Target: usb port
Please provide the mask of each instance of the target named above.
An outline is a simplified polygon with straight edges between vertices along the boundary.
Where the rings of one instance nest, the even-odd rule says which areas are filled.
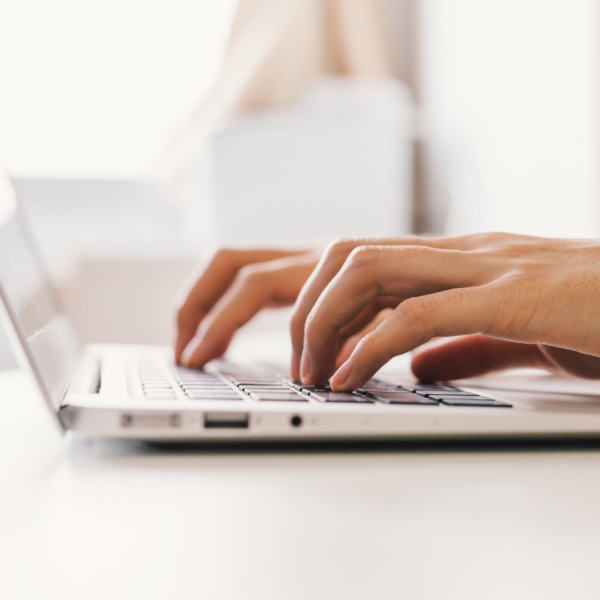
[[[228,412],[209,412],[204,414],[204,428],[249,428],[249,417],[248,413]]]

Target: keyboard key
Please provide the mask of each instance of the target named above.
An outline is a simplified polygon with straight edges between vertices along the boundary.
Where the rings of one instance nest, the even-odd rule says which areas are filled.
[[[235,380],[235,382],[238,386],[243,385],[241,386],[254,385],[266,386],[273,385],[281,385],[282,381],[277,378],[268,379],[262,378],[264,379],[256,379],[248,380],[250,379],[240,380]]]
[[[360,390],[365,391],[376,393],[379,391],[391,391],[389,392],[399,391],[407,393],[412,393],[402,389],[398,386],[377,386],[365,385],[360,388]]]
[[[217,388],[187,388],[183,390],[186,394],[205,395],[213,395],[217,394],[224,395],[222,394],[234,395],[238,395],[238,391],[230,387],[219,387]]]
[[[220,379],[219,377],[213,374],[209,374],[201,373],[197,374],[193,373],[187,374],[178,376],[178,379],[184,381],[219,381]]]
[[[373,400],[363,395],[353,393],[335,392],[320,392],[310,391],[310,397],[314,398],[322,402],[333,403],[373,403]]]
[[[250,384],[246,383],[239,383],[237,387],[242,387],[246,389],[274,389],[283,388],[288,389],[290,388],[280,381],[279,382],[269,383],[254,383]]]
[[[368,396],[374,399],[387,404],[407,404],[430,405],[439,405],[439,402],[433,399],[409,392],[403,391],[396,392],[387,390],[376,391],[367,392]]]
[[[226,399],[241,400],[242,398],[236,393],[232,391],[223,391],[201,392],[195,390],[191,391],[187,391],[186,394],[188,398],[193,399]]]
[[[435,396],[430,398],[441,401],[443,404],[451,406],[472,406],[505,407],[509,408],[513,405],[484,397],[468,397],[446,396]]]
[[[454,387],[435,384],[416,384],[414,385],[405,385],[399,386],[402,388],[411,392],[428,391],[436,392],[451,391],[459,391]]]
[[[174,387],[167,381],[156,381],[158,382],[150,383],[143,383],[141,384],[142,388],[146,389],[146,388],[150,389],[155,388],[167,388],[171,389]]]
[[[219,401],[217,402],[232,401],[236,402],[239,401],[243,401],[242,397],[236,396],[232,396],[230,397],[189,397],[189,401]]]
[[[180,387],[184,389],[207,389],[224,388],[231,389],[231,386],[223,382],[207,382],[205,383],[180,383]]]
[[[416,394],[424,396],[429,397],[436,395],[443,395],[448,397],[452,396],[457,397],[476,397],[479,395],[461,390],[444,390],[442,391],[417,391]]]
[[[252,393],[250,392],[259,393],[295,393],[289,387],[283,386],[276,386],[268,387],[260,386],[262,387],[248,386],[244,386],[240,388],[247,393]]]
[[[209,379],[178,379],[178,383],[182,384],[191,385],[205,385],[226,384],[221,379],[215,378]]]
[[[252,392],[251,397],[255,400],[259,401],[282,402],[308,402],[307,398],[296,393],[290,393],[286,394],[282,393],[262,393]]]
[[[164,383],[142,384],[141,387],[148,390],[153,389],[167,389],[171,390],[172,388],[173,387],[169,384],[170,383],[165,381]]]
[[[263,369],[252,369],[242,368],[238,369],[234,368],[225,368],[224,370],[228,376],[235,377],[248,377],[269,376],[273,376],[273,373],[270,372]]]
[[[226,386],[230,387],[227,383],[219,380],[212,381],[204,381],[200,382],[188,381],[179,381],[177,382],[180,387],[217,387]]]
[[[298,386],[298,389],[309,392],[313,391],[318,392],[333,392],[332,388],[328,385],[308,385],[306,386]]]
[[[398,389],[400,386],[393,384],[374,380],[370,380],[364,384],[361,388],[362,389]]]

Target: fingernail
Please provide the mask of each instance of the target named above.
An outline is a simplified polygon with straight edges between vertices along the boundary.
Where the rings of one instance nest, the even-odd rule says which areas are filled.
[[[301,374],[302,380],[306,383],[305,381],[311,372],[311,360],[310,356],[307,351],[304,351],[301,362]]]
[[[331,385],[335,388],[342,387],[348,382],[352,374],[353,366],[349,358],[338,370],[334,375],[331,381]]]
[[[199,366],[198,357],[202,358],[200,351],[200,343],[196,344],[191,342],[186,349],[182,354],[181,361],[185,367],[190,368],[194,368]]]

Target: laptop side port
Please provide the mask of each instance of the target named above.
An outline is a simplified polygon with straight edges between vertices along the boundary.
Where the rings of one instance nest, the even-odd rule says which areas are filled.
[[[154,412],[145,412],[121,413],[121,428],[177,428],[181,427],[181,415],[178,413],[162,413]]]
[[[204,428],[242,428],[247,429],[249,426],[249,413],[229,412],[207,412],[204,416]]]

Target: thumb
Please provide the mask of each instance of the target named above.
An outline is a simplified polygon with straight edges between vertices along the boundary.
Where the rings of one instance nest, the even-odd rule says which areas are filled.
[[[411,367],[415,376],[424,381],[442,381],[472,377],[495,371],[519,367],[534,367],[550,369],[554,366],[536,344],[517,343],[501,340],[478,334],[444,340],[425,345],[414,351]]]

